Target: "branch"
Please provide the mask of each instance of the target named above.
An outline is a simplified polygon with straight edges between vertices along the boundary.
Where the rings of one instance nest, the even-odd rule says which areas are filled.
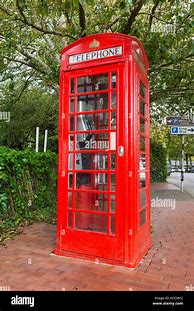
[[[189,91],[189,89],[187,90],[174,92],[172,93],[163,94],[165,93],[159,94],[154,95],[156,96],[152,95],[150,97],[150,102],[157,101],[157,100],[162,98],[163,96],[164,98],[171,97],[184,96],[186,91]]]
[[[71,20],[66,9],[63,11],[63,12],[66,18],[67,23],[70,24],[71,24]]]
[[[45,72],[39,68],[32,64],[30,64],[20,59],[19,59],[12,57],[3,56],[3,58],[13,62],[19,63],[31,68],[36,70],[43,74],[45,74]]]
[[[132,11],[131,12],[131,13],[125,26],[124,27],[123,31],[121,32],[124,34],[129,34],[131,30],[133,22],[134,22],[136,17],[141,9],[145,2],[145,0],[138,0],[140,1],[135,1],[137,2]]]
[[[26,25],[27,25],[40,32],[45,34],[49,34],[58,36],[63,37],[67,37],[75,41],[76,39],[76,38],[72,36],[67,33],[63,33],[42,28],[41,27],[30,22],[29,22],[24,14],[24,13],[17,0],[17,8],[19,12],[22,17],[23,18],[15,17],[14,19],[15,21],[19,21]],[[12,12],[5,8],[1,5],[0,6],[0,10],[4,12],[6,14],[11,17],[12,16]]]
[[[111,29],[111,27],[115,25],[119,20],[122,16],[120,16],[114,20],[111,24],[106,27],[106,30]]]
[[[2,11],[9,16],[12,16],[11,12],[7,9],[5,8],[1,5],[0,6],[0,10]]]
[[[12,43],[12,45],[16,51],[17,51],[21,54],[28,60],[34,61],[38,64],[40,64],[47,72],[49,68],[45,63],[44,63],[40,57],[33,55],[32,54],[28,52],[28,46],[25,47],[25,50]],[[33,68],[37,70],[40,72],[42,71],[40,70],[38,65],[33,65],[33,67],[32,66],[32,64],[30,67]],[[29,42],[29,46],[33,41],[34,39]],[[57,59],[57,63],[59,60],[60,59]],[[28,64],[29,67],[29,65],[28,63],[25,63],[26,65]],[[46,36],[48,35],[45,35],[42,37]],[[23,62],[22,60],[21,65]],[[49,40],[51,39],[49,38],[48,38]],[[39,52],[37,51],[36,51],[37,53]],[[42,72],[43,74],[43,71]]]
[[[38,63],[43,67],[44,67],[44,69],[48,70],[48,67],[47,66],[41,59],[34,56],[30,54],[26,51],[21,50],[16,48],[18,52],[22,54],[24,56],[29,60],[30,60],[34,61]]]
[[[165,70],[178,72],[185,71],[193,69],[193,65],[190,65],[192,66],[185,68],[187,69],[179,68],[175,69],[177,68],[167,68],[164,67],[160,68]]]
[[[188,91],[192,91],[192,88],[181,87],[179,88],[174,88],[174,89],[172,88],[168,89],[158,92],[157,92],[153,94],[151,94],[151,101],[154,101],[161,98],[162,96],[166,97],[177,96],[183,95]]]
[[[45,78],[45,76],[47,72],[46,72],[42,70],[38,67],[37,68],[34,64],[30,64],[20,59],[12,57],[3,56],[3,58],[16,63],[19,63],[26,66],[31,68],[35,70],[35,71],[39,71]],[[59,89],[59,85],[55,83],[51,82],[53,81],[48,81],[47,80],[46,85],[51,88],[58,93]],[[43,79],[44,81],[44,78]]]
[[[161,90],[158,92],[157,91],[156,89],[156,93],[160,93],[160,94],[163,93],[177,91],[183,91],[191,89],[189,90],[191,90],[192,85],[193,84],[189,83],[188,84],[177,86],[168,87],[168,88]]]
[[[154,14],[147,12],[140,12],[139,15],[149,15],[149,16],[158,20],[164,23],[169,24],[174,24],[174,22],[167,21],[155,16]]]
[[[152,23],[153,18],[155,14],[155,12],[160,2],[160,0],[158,0],[152,8],[149,20],[149,31],[151,29]]]
[[[46,35],[43,35],[43,37],[46,43],[52,52],[55,52],[53,53],[56,61],[58,62],[60,61],[60,57],[59,56],[57,52],[56,54],[55,47],[55,46],[51,39],[50,39],[48,35],[44,34]]]
[[[18,96],[14,101],[13,104],[15,105],[18,100],[20,100],[21,97],[26,88],[27,88],[31,81],[30,80],[32,76],[33,76],[35,72],[33,71],[29,77],[28,77],[23,86]]]
[[[0,84],[1,83],[10,79],[10,76],[6,76],[0,80]],[[2,73],[2,72],[1,71],[1,73]]]
[[[4,34],[0,32],[0,40],[6,40]]]
[[[65,36],[74,40],[76,39],[72,36],[68,34],[62,34],[61,32],[53,31],[46,29],[43,28],[39,26],[34,24],[27,20],[27,19],[22,8],[20,7],[19,2],[20,1],[16,0],[16,5],[19,12],[22,18],[16,18],[16,20],[18,20],[25,24],[26,25],[27,25],[35,29],[40,32],[45,34],[49,34],[58,36],[62,37]]]
[[[80,2],[78,2],[79,8],[79,23],[81,30],[80,34],[82,38],[84,35],[85,37],[85,29],[86,25],[85,14],[83,7]]]
[[[24,22],[27,24],[28,24],[27,18],[26,17],[23,12],[23,10],[19,3],[19,0],[16,0],[16,5],[19,12],[22,17]]]
[[[176,32],[177,34],[179,30],[184,26],[184,22],[188,19],[192,18],[193,16],[194,15],[187,14],[180,25],[178,26],[180,27],[177,27]]]
[[[159,65],[154,68],[150,68],[149,71],[150,72],[157,71],[161,69],[162,68],[167,67],[171,65],[174,65],[174,61],[173,63],[172,61],[167,63],[161,64]],[[176,65],[179,65],[180,61],[183,61],[188,59],[189,58],[194,56],[194,54],[190,53],[192,54],[187,55],[189,56],[179,58],[176,63]]]

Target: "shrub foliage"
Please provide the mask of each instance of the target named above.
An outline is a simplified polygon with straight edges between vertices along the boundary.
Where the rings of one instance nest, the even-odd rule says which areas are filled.
[[[151,151],[150,167],[151,173],[150,171],[151,177],[151,182],[162,182],[166,181],[167,173],[167,158],[166,149],[163,147],[162,143],[154,141],[155,140],[151,139],[151,145],[150,143]]]
[[[57,164],[57,155],[49,151],[45,153],[41,152],[37,153],[29,149],[22,151],[15,150],[4,147],[0,147],[0,241],[6,238],[5,234],[9,228],[11,230],[20,226],[23,222],[37,220],[53,221],[55,217],[56,195],[56,180],[57,174],[56,170]]]

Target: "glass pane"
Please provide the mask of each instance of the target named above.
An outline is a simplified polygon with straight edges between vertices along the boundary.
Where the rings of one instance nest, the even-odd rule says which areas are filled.
[[[145,125],[146,123],[145,118],[144,120],[141,116],[140,119],[140,131],[143,133],[145,133]]]
[[[74,93],[74,78],[71,78],[71,88],[70,93]]]
[[[112,88],[116,88],[116,74],[114,71],[112,74]]]
[[[112,112],[111,115],[111,129],[116,129],[116,112]]]
[[[145,151],[145,137],[141,136],[140,137],[140,149],[141,151]]]
[[[79,189],[94,190],[98,190],[107,191],[108,189],[108,174],[106,173],[76,173],[76,188]]]
[[[68,224],[67,224],[69,228],[72,228],[72,212],[70,211],[68,211]]]
[[[115,213],[116,211],[116,196],[115,195],[111,195],[110,198],[111,209],[110,209],[112,213]]]
[[[79,229],[89,231],[99,232],[103,233],[107,233],[107,215],[97,214],[92,214],[81,212],[76,212],[75,215],[75,225],[76,229]]]
[[[134,56],[135,59],[140,66],[143,71],[146,72],[146,68],[139,55],[135,50],[133,50]]]
[[[92,154],[90,153],[79,153],[81,154],[76,154],[76,170],[89,170],[93,168],[91,168],[92,166],[91,160],[92,158]]]
[[[113,93],[112,91],[111,102],[111,108],[114,109],[116,108],[116,91],[114,91]]]
[[[68,208],[72,208],[72,192],[68,192]]]
[[[78,96],[77,103],[77,112],[82,112],[94,110],[103,110],[108,109],[108,93],[103,93],[101,94],[92,94],[83,96]]]
[[[73,173],[69,173],[68,176],[68,188],[72,188],[73,182]]]
[[[80,131],[96,130],[103,129],[108,129],[108,113],[95,113],[93,114],[82,114],[77,116],[77,130]]]
[[[116,150],[116,132],[110,132],[110,150]]]
[[[72,153],[68,155],[68,169],[71,170],[73,169],[73,154]]]
[[[141,113],[144,117],[145,115],[145,113],[146,105],[144,101],[140,100],[140,115]]]
[[[69,123],[69,129],[70,131],[74,131],[74,116],[70,116]]]
[[[98,173],[97,176],[97,181],[96,186],[97,186],[99,190],[104,190],[104,191],[108,190],[108,174],[106,173]]]
[[[111,169],[116,169],[116,154],[111,154]]]
[[[107,212],[108,210],[108,195],[106,194],[100,194],[85,192],[76,192],[75,195],[75,209],[90,210],[96,211]]]
[[[107,154],[95,153],[79,153],[77,154],[76,155],[76,169],[79,170],[95,170],[104,169],[102,170],[108,169],[108,156]]]
[[[140,172],[139,176],[140,178],[140,188],[144,188],[146,185],[146,173],[144,172]]]
[[[140,83],[140,94],[144,99],[146,96],[146,88],[142,82],[141,80]]]
[[[74,140],[74,135],[69,135],[69,145],[68,143],[69,150],[73,150]]]
[[[78,93],[88,92],[93,91],[100,90],[104,90],[108,89],[108,74],[98,74],[100,75],[95,75],[82,77],[78,78]]]
[[[76,137],[76,149],[79,150],[109,150],[109,144],[108,137],[108,133],[104,132],[105,133],[89,133],[77,134]]]
[[[146,167],[146,158],[145,154],[140,154],[140,164],[139,168],[140,170],[144,170]]]
[[[140,214],[140,226],[143,226],[146,222],[146,209],[145,209],[141,211]]]
[[[110,226],[111,224],[110,230],[111,228],[110,232],[111,230],[111,234],[115,235],[116,229],[115,220],[115,216],[111,216],[110,221]]]
[[[95,197],[95,206],[98,207],[98,210],[101,211],[107,212],[108,210],[108,195],[104,194],[96,194]]]
[[[140,191],[140,208],[145,207],[146,203],[146,191]]]
[[[95,169],[94,167],[94,169],[98,170],[99,169],[104,169],[102,170],[108,169],[108,155],[106,154],[97,154],[95,155],[94,164]]]
[[[116,174],[111,174],[111,189],[109,190],[113,191],[116,191]]]
[[[74,97],[71,97],[70,100],[70,112],[74,112]]]

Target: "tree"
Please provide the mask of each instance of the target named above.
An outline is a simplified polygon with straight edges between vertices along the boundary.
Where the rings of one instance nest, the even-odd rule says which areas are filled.
[[[20,89],[20,85],[12,82],[5,86],[0,97],[1,107],[1,111],[10,111],[10,120],[0,121],[0,145],[4,145],[12,148],[21,149],[30,146],[34,149],[35,143],[35,129],[38,125],[40,129],[40,142],[39,147],[40,151],[43,151],[44,137],[44,133],[45,129],[48,129],[49,136],[48,137],[48,149],[50,150],[57,151],[57,141],[58,137],[57,128],[58,97],[54,94],[48,93],[37,87],[30,87],[30,89],[25,89],[23,93],[18,97],[18,89]]]
[[[58,87],[59,57],[59,51],[66,45],[83,36],[98,32],[118,32],[135,35],[143,41],[148,54],[150,63],[151,97],[155,107],[160,100],[165,97],[167,107],[174,99],[187,94],[187,101],[190,100],[191,82],[193,77],[192,70],[193,61],[192,42],[192,26],[191,1],[148,1],[138,0],[134,1],[124,0],[54,0],[1,0],[0,4],[1,72],[3,80],[17,73],[24,74],[30,79],[44,81],[44,84],[57,91]]]
[[[1,90],[9,85],[11,91],[13,82],[17,87],[17,93],[14,97],[14,103],[20,102],[25,89],[36,88],[42,89],[42,93],[49,93],[52,97],[58,95],[58,89],[60,58],[59,52],[63,47],[84,36],[95,33],[106,32],[118,32],[137,36],[143,43],[148,55],[150,66],[149,70],[151,97],[151,118],[160,123],[166,115],[172,115],[184,113],[189,107],[194,106],[193,99],[193,55],[192,44],[193,34],[192,30],[193,4],[191,0],[180,1],[176,0],[61,0],[0,0],[0,72]],[[0,106],[3,100],[0,99]],[[9,94],[7,93],[9,103]]]

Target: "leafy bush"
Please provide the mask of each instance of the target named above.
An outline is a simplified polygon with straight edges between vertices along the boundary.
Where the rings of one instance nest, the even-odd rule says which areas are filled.
[[[56,178],[57,174],[56,170],[57,164],[57,155],[49,151],[45,153],[41,152],[37,153],[29,149],[22,151],[15,150],[4,147],[0,147],[0,237],[0,241],[6,238],[5,234],[10,227],[10,230],[18,228],[21,224],[27,221],[32,222],[35,220],[43,220],[51,222],[55,219],[56,212]]]
[[[166,181],[167,173],[167,157],[166,150],[161,143],[154,141],[156,140],[151,139],[151,146],[150,144],[151,150],[151,157],[150,162],[151,160],[150,166],[151,172],[151,181],[154,182],[162,182]]]

